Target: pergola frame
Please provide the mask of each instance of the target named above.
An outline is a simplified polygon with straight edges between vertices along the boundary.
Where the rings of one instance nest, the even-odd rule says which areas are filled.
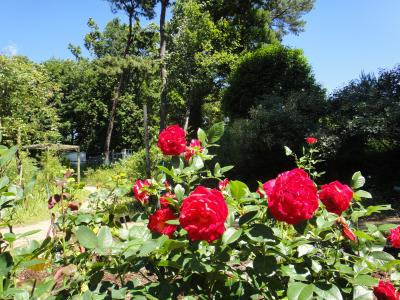
[[[46,151],[50,150],[61,151],[61,152],[76,151],[77,155],[77,179],[79,184],[80,182],[81,177],[80,166],[80,162],[81,164],[80,157],[80,147],[75,145],[55,144],[47,143],[43,143],[45,144],[36,144],[23,146],[22,148],[28,150],[46,150]]]

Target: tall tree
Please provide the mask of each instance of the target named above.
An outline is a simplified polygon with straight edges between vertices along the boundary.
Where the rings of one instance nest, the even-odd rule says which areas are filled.
[[[193,128],[203,126],[202,113],[205,103],[209,101],[213,101],[213,106],[219,106],[214,102],[218,99],[218,95],[220,88],[220,66],[233,62],[235,56],[231,54],[231,49],[225,47],[225,40],[226,36],[222,30],[213,22],[209,13],[203,9],[202,5],[193,0],[177,0],[173,10],[173,16],[169,26],[169,52],[167,60],[169,71],[169,94],[171,105],[175,105],[173,118],[177,121],[184,119],[184,125],[186,130],[190,124]]]
[[[57,113],[56,107],[60,99],[60,94],[59,85],[53,81],[49,75],[43,67],[29,60],[25,57],[16,56],[12,57],[0,56],[0,132],[2,132],[4,142],[16,145],[19,141],[23,144],[46,142],[56,142],[60,141],[59,126],[59,119]]]
[[[61,119],[60,129],[65,142],[76,144],[89,153],[96,154],[103,152],[104,139],[108,127],[109,113],[111,105],[110,101],[120,78],[121,71],[125,69],[126,74],[116,113],[111,143],[113,149],[119,150],[126,148],[138,150],[143,148],[143,102],[149,103],[149,130],[153,135],[158,131],[159,87],[159,68],[157,60],[159,43],[159,34],[157,26],[150,24],[143,28],[136,22],[133,27],[133,41],[127,57],[123,58],[127,38],[128,26],[117,18],[108,22],[104,30],[100,30],[94,20],[90,19],[88,23],[90,31],[85,37],[85,45],[93,59],[81,57],[75,62],[71,60],[48,60],[44,65],[48,71],[61,87],[62,95],[60,108],[58,108]],[[72,46],[80,52],[78,47]],[[146,80],[146,86],[142,83]]]
[[[133,39],[133,21],[139,22],[139,17],[142,16],[147,18],[151,18],[154,16],[154,12],[155,0],[106,0],[110,2],[111,8],[114,13],[121,10],[127,14],[129,23],[129,27],[128,35],[124,51],[121,58],[126,58],[132,45]],[[112,99],[111,109],[109,117],[108,128],[106,134],[104,149],[105,161],[106,164],[109,164],[110,160],[110,146],[113,129],[115,121],[116,112],[119,99],[120,99],[127,70],[123,68],[120,74],[117,86],[115,87]]]
[[[170,0],[160,0],[161,4],[160,23],[160,50],[159,52],[161,64],[160,65],[161,86],[160,105],[160,131],[164,129],[166,125],[167,111],[167,71],[165,61],[165,57],[167,44],[166,29],[166,10],[170,3]]]
[[[237,35],[240,40],[240,45],[239,50],[253,49],[264,43],[269,43],[282,40],[283,36],[289,33],[298,34],[304,30],[305,22],[302,18],[305,14],[312,10],[315,0],[196,0],[203,4],[205,8],[211,15],[215,22],[223,20],[229,23],[231,32]],[[233,39],[232,42],[237,42]]]

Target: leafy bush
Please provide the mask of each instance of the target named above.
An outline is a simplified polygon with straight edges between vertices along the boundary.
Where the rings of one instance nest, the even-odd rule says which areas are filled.
[[[102,166],[98,168],[94,169],[89,169],[85,172],[84,181],[89,185],[102,186],[106,185],[112,181],[112,177],[118,174],[123,174],[128,178],[134,180],[145,176],[145,151],[144,149],[137,152],[125,159],[123,159],[115,163],[110,166]],[[154,146],[151,150],[151,168],[153,173],[156,167],[160,162],[162,157],[157,149]]]
[[[301,157],[286,147],[286,155],[294,157],[297,168],[280,174],[253,191],[242,181],[225,179],[225,175],[232,167],[213,162],[214,156],[210,152],[223,134],[224,127],[222,123],[214,125],[207,133],[199,128],[197,139],[182,147],[182,131],[168,128],[160,135],[158,145],[163,153],[175,153],[170,161],[158,167],[159,171],[153,178],[136,181],[132,191],[136,200],[131,202],[133,209],[128,217],[134,223],[126,227],[118,214],[118,206],[124,203],[130,192],[130,183],[125,177],[116,175],[113,189],[104,188],[91,196],[91,203],[75,212],[65,208],[61,199],[62,213],[55,225],[56,233],[41,245],[31,246],[30,259],[25,265],[48,265],[51,261],[54,275],[41,283],[41,296],[52,294],[59,298],[103,299],[107,298],[120,299],[127,297],[153,299],[197,298],[202,299],[307,299],[318,298],[341,299],[370,299],[386,286],[395,294],[395,289],[389,281],[396,282],[400,278],[399,259],[387,252],[387,240],[393,250],[400,246],[400,228],[393,224],[361,226],[360,219],[391,208],[387,205],[365,207],[362,201],[372,195],[362,189],[366,179],[357,171],[348,185],[336,181],[319,186],[314,181],[323,174],[318,169],[321,153],[316,139],[308,139]],[[7,280],[14,278],[18,265],[0,264],[0,274]],[[39,291],[24,281],[18,291],[33,294]],[[62,195],[68,185],[68,181],[62,179],[58,184]]]

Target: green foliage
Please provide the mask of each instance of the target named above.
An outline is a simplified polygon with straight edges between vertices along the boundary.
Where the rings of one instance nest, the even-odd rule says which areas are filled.
[[[297,49],[291,49],[277,44],[275,45],[265,46],[243,56],[230,76],[229,85],[224,95],[224,109],[229,116],[234,117],[248,117],[250,113],[250,109],[264,103],[268,106],[290,105],[290,97],[303,94],[303,98],[307,98],[314,94],[323,97],[324,93],[315,80],[311,68],[301,50]],[[311,102],[308,107],[312,107]]]
[[[225,42],[227,38],[222,28],[212,21],[210,13],[194,0],[188,1],[177,1],[173,8],[173,16],[168,27],[170,36],[169,45],[169,54],[166,61],[169,75],[169,83],[168,88],[171,108],[170,112],[172,120],[180,120],[187,119],[192,128],[197,128],[205,121],[211,122],[221,116],[218,106],[219,98],[219,90],[221,83],[216,78],[221,76],[221,72],[227,65],[231,65],[236,58]]]
[[[103,166],[93,169],[89,169],[85,172],[84,181],[89,185],[106,186],[112,181],[112,177],[118,174],[123,174],[128,178],[133,181],[137,179],[145,176],[145,150],[140,150],[127,158],[113,164],[109,166]],[[151,160],[152,164],[151,168],[153,173],[157,166],[161,161],[162,157],[157,147],[151,147]]]
[[[61,118],[61,131],[64,138],[64,142],[79,145],[88,152],[97,154],[102,152],[108,123],[111,99],[123,68],[129,70],[124,78],[124,90],[119,100],[112,140],[112,148],[116,150],[125,148],[137,150],[143,147],[143,103],[147,102],[151,115],[149,122],[151,135],[156,134],[158,121],[158,101],[159,97],[158,84],[158,64],[152,60],[156,55],[156,44],[158,40],[154,24],[143,28],[137,23],[134,27],[134,33],[133,42],[127,58],[122,57],[127,38],[128,26],[118,19],[114,19],[107,24],[105,30],[101,31],[93,20],[88,21],[91,32],[85,36],[85,45],[95,58],[93,60],[81,59],[76,62],[68,60],[52,60],[45,62],[45,67],[60,85],[63,96],[58,111]]]
[[[0,129],[3,134],[3,141],[9,144],[15,144],[20,143],[25,144],[43,142],[52,142],[59,141],[60,137],[58,129],[59,125],[57,111],[55,107],[59,102],[59,88],[57,84],[53,82],[43,67],[34,63],[23,57],[8,57],[0,55],[0,84],[1,88],[0,95]]]
[[[314,5],[314,0],[267,1],[253,0],[233,0],[229,1],[223,0],[206,0],[197,2],[202,3],[210,13],[214,21],[224,22],[228,24],[228,31],[231,36],[230,43],[236,43],[239,51],[248,49],[252,49],[261,45],[278,41],[281,41],[283,37],[289,33],[298,34],[304,30],[305,25],[305,21],[302,19],[303,15],[311,11]]]

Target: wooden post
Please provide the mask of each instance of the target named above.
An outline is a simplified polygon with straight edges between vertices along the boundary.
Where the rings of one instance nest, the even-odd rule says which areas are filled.
[[[80,168],[80,162],[81,164],[80,157],[80,147],[78,147],[77,152],[77,179],[79,184],[80,182],[81,177]]]
[[[145,101],[143,105],[144,123],[144,133],[145,153],[145,159],[146,165],[145,170],[147,178],[150,178],[151,176],[151,171],[150,154],[149,135],[148,121],[148,117],[147,104]]]

